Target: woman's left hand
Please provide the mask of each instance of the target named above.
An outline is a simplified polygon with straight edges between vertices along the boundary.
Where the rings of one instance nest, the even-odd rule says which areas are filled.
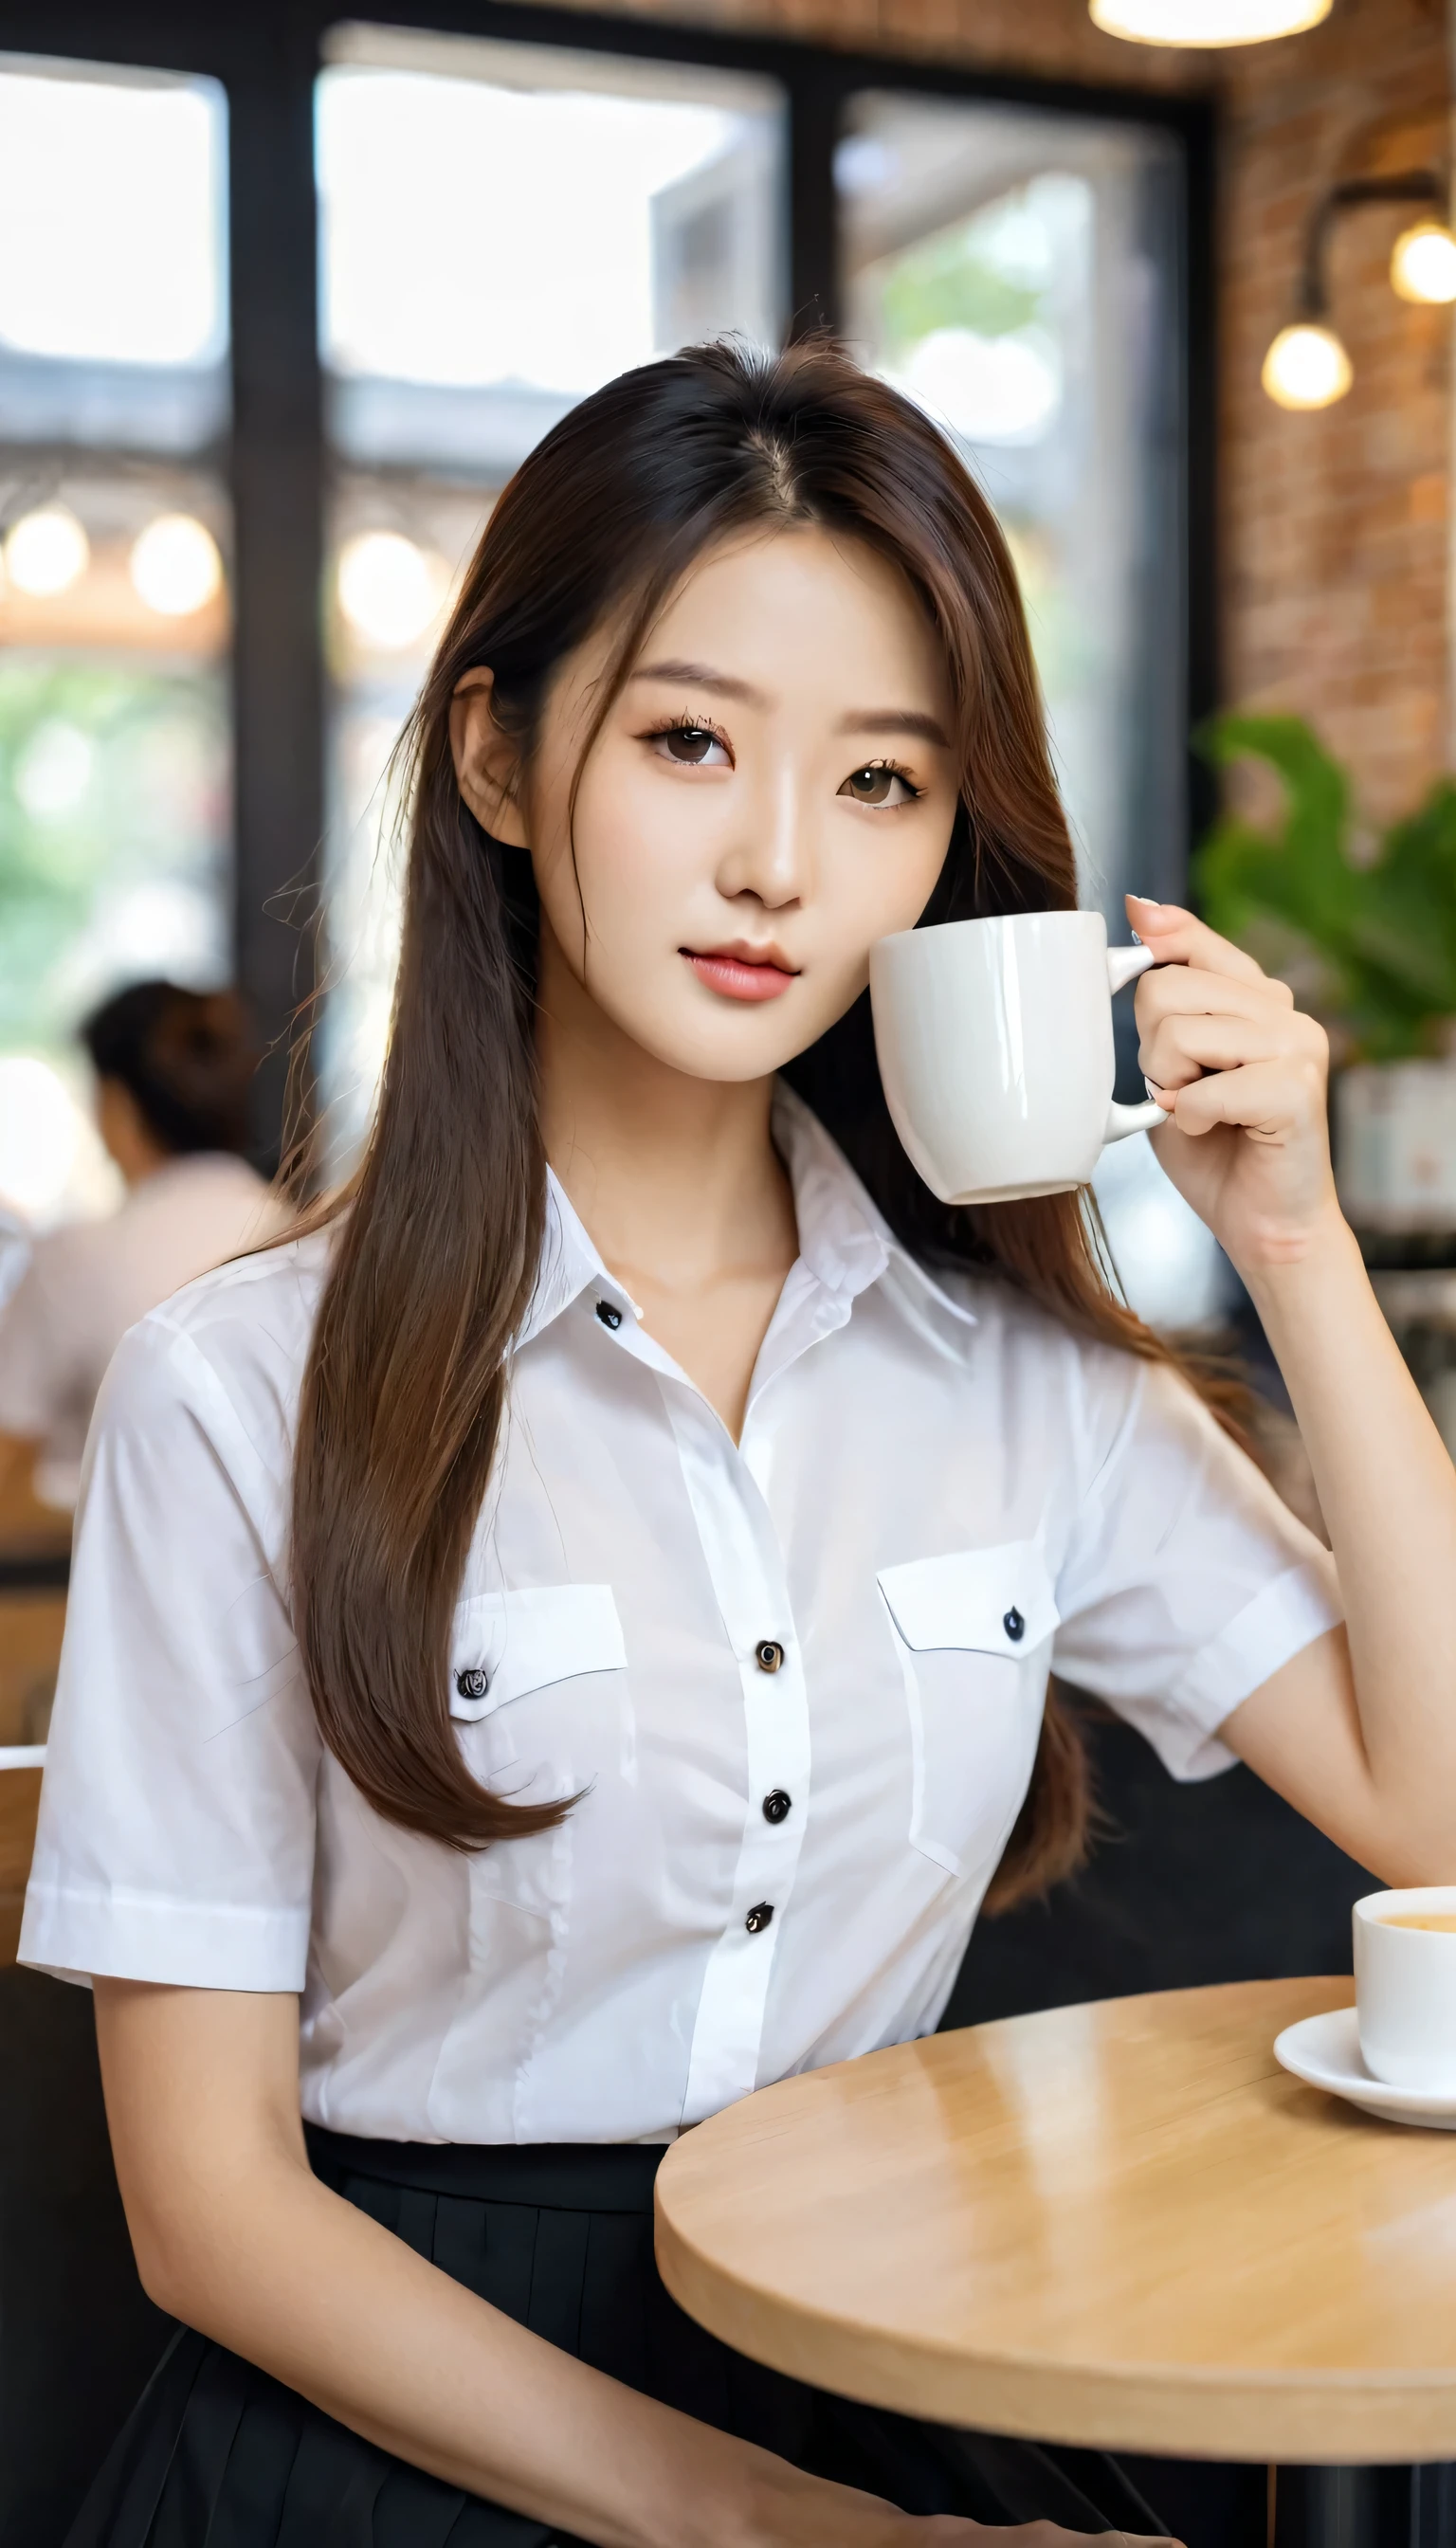
[[[1304,1257],[1341,1224],[1330,1160],[1327,1115],[1328,1040],[1318,1022],[1295,1009],[1289,986],[1266,975],[1255,961],[1183,909],[1129,896],[1126,904],[1134,931],[1154,956],[1156,968],[1139,978],[1136,996],[1140,1067],[1169,1112],[1168,1125],[1152,1137],[1160,1164],[1245,1277]]]

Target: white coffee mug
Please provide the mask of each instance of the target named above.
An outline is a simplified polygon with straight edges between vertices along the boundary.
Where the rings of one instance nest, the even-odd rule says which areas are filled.
[[[1359,1899],[1353,1906],[1352,1923],[1359,2044],[1365,2066],[1373,2077],[1392,2085],[1456,2092],[1456,1929],[1438,1930],[1397,1925],[1402,1919],[1443,1917],[1456,1921],[1456,1885],[1384,1891]]]
[[[1146,948],[1108,950],[1104,918],[1094,911],[1058,910],[991,917],[899,933],[879,941],[870,952],[870,985],[876,1047],[886,1101],[900,1140],[923,1180],[944,1203],[959,1204],[1009,1200],[1074,1189],[1088,1182],[1104,1145],[1168,1120],[1155,1101],[1128,1107],[1114,1102],[1115,1057],[1110,997],[1153,961]]]

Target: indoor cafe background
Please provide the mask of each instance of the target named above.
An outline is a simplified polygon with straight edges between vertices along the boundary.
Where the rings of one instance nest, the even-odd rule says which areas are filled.
[[[810,313],[837,315],[865,359],[929,404],[960,441],[1011,531],[1088,890],[1115,922],[1126,883],[1177,885],[1187,822],[1186,253],[1198,120],[985,97],[963,83],[879,87],[837,66],[837,132],[810,214],[824,270],[803,290],[803,107],[769,48],[733,46],[731,61],[582,48],[556,21],[545,44],[348,24],[322,29],[318,73],[293,100],[318,226],[317,340],[308,349],[318,450],[246,454],[300,485],[254,491],[253,507],[314,499],[313,536],[268,559],[231,484],[247,430],[228,313],[244,264],[227,84],[214,75],[10,56],[0,64],[0,488],[6,526],[0,668],[0,1193],[40,1228],[113,1200],[68,1031],[89,1002],[143,968],[206,984],[238,968],[276,1037],[292,996],[319,992],[313,1057],[330,1164],[346,1167],[362,1134],[387,1030],[399,882],[389,757],[453,590],[498,489],[538,436],[586,390],[659,350],[724,331],[771,343]],[[276,658],[251,700],[242,686],[250,578],[288,579],[315,657],[302,674],[317,724],[276,715]],[[1191,1242],[1171,1212],[1163,1253]]]
[[[1456,802],[1429,793],[1452,764],[1450,306],[1392,285],[1398,235],[1449,183],[1449,50],[1444,0],[1336,0],[1326,23],[1295,38],[1214,53],[1120,42],[1094,28],[1085,0],[616,0],[612,14],[514,0],[407,0],[352,17],[315,0],[0,0],[0,1212],[36,1231],[116,1204],[72,1029],[107,991],[146,973],[241,985],[268,1042],[255,1122],[260,1164],[278,1156],[290,1022],[313,1020],[307,1079],[333,1173],[357,1152],[387,1033],[399,886],[389,756],[463,564],[511,468],[572,402],[629,363],[716,332],[768,343],[826,321],[942,421],[998,506],[1017,559],[1086,893],[1121,935],[1124,888],[1178,898],[1220,806],[1277,828],[1281,794],[1266,767],[1212,768],[1207,721],[1221,709],[1299,720],[1317,807],[1300,838],[1377,881],[1390,839],[1415,843],[1450,944],[1418,1039],[1357,1022],[1297,931],[1275,945],[1330,1022],[1370,1171],[1361,1234],[1420,1382],[1456,1438]],[[0,1510],[0,2486],[3,2548],[56,2540],[165,2333],[136,2282],[109,2157],[88,1997],[13,1964],[65,1600],[68,1527],[15,1496]],[[947,2022],[1185,1983],[1347,1969],[1350,1903],[1367,1879],[1244,1773],[1174,1787],[1132,1732],[1089,1711],[1101,1835],[1088,1868],[1049,1901],[979,1925]],[[1138,1138],[1112,1154],[1099,1191],[1116,1269],[1137,1306],[1170,1333],[1238,1350],[1261,1384],[1267,1453],[1293,1502],[1309,1485],[1248,1305]],[[1264,388],[1268,351],[1314,293],[1337,399],[1293,409]],[[1121,1093],[1140,1093],[1125,1002]]]
[[[453,590],[500,487],[550,422],[605,377],[682,341],[727,332],[766,344],[826,321],[942,421],[996,503],[1016,554],[1086,894],[1121,935],[1124,888],[1180,897],[1219,791],[1199,737],[1218,708],[1301,716],[1347,773],[1359,860],[1450,764],[1450,310],[1392,290],[1390,175],[1447,166],[1448,51],[1441,0],[1342,0],[1313,33],[1218,54],[1118,43],[1070,0],[623,0],[615,15],[491,0],[336,19],[318,0],[211,8],[3,0],[0,54],[0,1205],[36,1230],[116,1203],[71,1030],[97,998],[144,972],[241,984],[269,1041],[256,1117],[259,1161],[277,1158],[290,1021],[307,1008],[311,1090],[333,1173],[357,1154],[388,1030],[399,872],[391,752]],[[1358,1876],[1237,1775],[1144,1810],[1147,1767],[1110,1728],[1097,1736],[1115,1830],[1067,1913],[1026,1913],[987,1932],[957,2009],[1235,1969],[1319,1969]],[[1110,1157],[1099,1190],[1116,1269],[1136,1305],[1165,1329],[1261,1356],[1237,1284],[1138,1139]],[[1456,1105],[1448,1200],[1415,1230],[1372,1233],[1427,1386],[1456,1430]],[[0,1548],[0,1745],[43,1732],[65,1579],[62,1547]],[[1321,204],[1352,181],[1377,190],[1327,223],[1320,279],[1354,375],[1337,404],[1292,412],[1260,385],[1266,347],[1298,310],[1302,264]],[[1177,1906],[1189,1851],[1263,1875],[1228,1886],[1217,1916]],[[1266,1422],[1293,1500],[1302,1480],[1273,1388]],[[1233,800],[1268,820],[1278,790],[1239,772]],[[1121,1077],[1138,1088],[1124,1003]]]

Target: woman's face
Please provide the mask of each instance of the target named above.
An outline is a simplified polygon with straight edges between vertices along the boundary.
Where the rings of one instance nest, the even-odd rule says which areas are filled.
[[[577,797],[573,861],[569,798],[599,679],[612,651],[608,631],[568,660],[549,694],[537,749],[514,805],[501,808],[500,737],[490,721],[488,676],[457,702],[457,758],[467,797],[490,829],[529,847],[543,910],[542,989],[547,1002],[558,957],[614,1025],[666,1064],[693,1076],[733,1082],[767,1075],[813,1043],[864,990],[872,943],[917,922],[944,863],[957,801],[951,693],[937,643],[901,575],[869,549],[814,529],[741,538],[705,556],[659,618],[587,762]]]

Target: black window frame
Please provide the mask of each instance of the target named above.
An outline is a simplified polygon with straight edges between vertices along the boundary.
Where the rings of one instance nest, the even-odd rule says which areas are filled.
[[[328,467],[318,326],[314,90],[327,31],[346,23],[481,38],[766,75],[780,83],[787,104],[789,330],[792,334],[839,318],[834,153],[848,100],[864,88],[1034,108],[1154,129],[1175,140],[1185,173],[1183,338],[1186,709],[1189,733],[1218,702],[1215,106],[1211,100],[1014,74],[904,53],[838,50],[785,38],[500,0],[365,7],[352,0],[212,0],[204,11],[184,0],[121,9],[92,0],[0,1],[0,52],[208,75],[228,96],[231,421],[226,456],[233,508],[233,944],[236,974],[270,1046],[259,1094],[265,1147],[277,1143],[292,1021],[315,988],[313,915],[322,864],[327,704],[321,629]],[[1195,828],[1209,805],[1208,775],[1193,762],[1186,795]]]

